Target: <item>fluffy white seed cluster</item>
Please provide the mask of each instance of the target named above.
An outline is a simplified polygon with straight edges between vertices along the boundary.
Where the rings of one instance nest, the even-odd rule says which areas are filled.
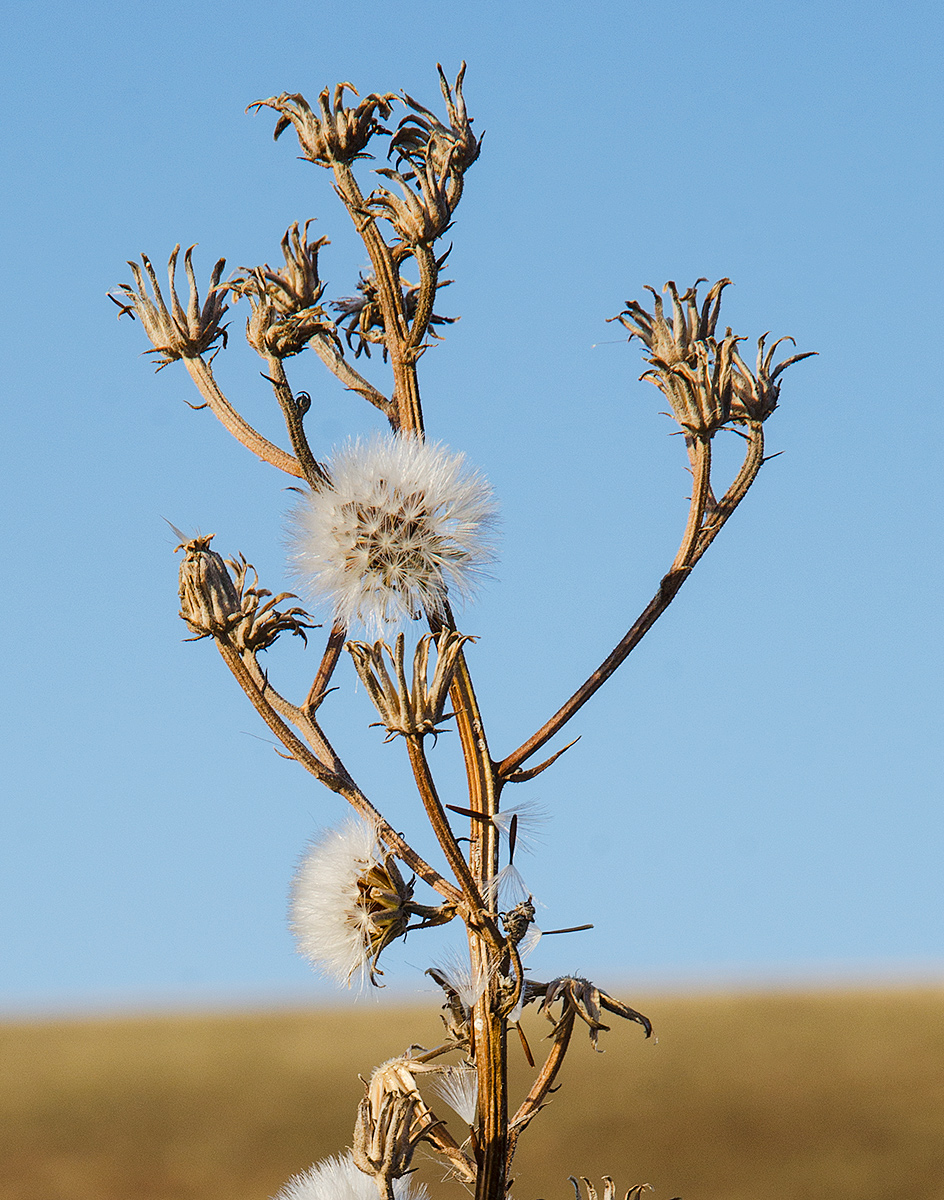
[[[389,434],[355,441],[338,451],[326,465],[332,484],[306,496],[295,512],[292,537],[296,572],[314,599],[331,604],[335,618],[348,626],[361,621],[373,636],[381,636],[386,626],[422,615],[424,610],[441,613],[447,596],[466,600],[495,556],[490,537],[498,513],[489,483],[467,466],[463,455],[413,437]]]
[[[375,824],[353,816],[339,827],[325,831],[310,844],[300,863],[293,881],[290,910],[291,926],[300,952],[325,974],[349,986],[357,978],[362,984],[367,977],[374,931],[369,911],[359,902],[362,894],[359,884],[371,869],[384,861]]]
[[[332,1157],[314,1165],[308,1170],[295,1176],[280,1189],[274,1200],[377,1200],[378,1193],[374,1178],[359,1170],[349,1153],[342,1157]],[[393,1182],[394,1200],[430,1200],[425,1186],[414,1183],[408,1175]]]

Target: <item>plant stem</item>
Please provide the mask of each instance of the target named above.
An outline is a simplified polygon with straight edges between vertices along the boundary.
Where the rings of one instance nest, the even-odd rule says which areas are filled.
[[[305,478],[303,469],[292,455],[270,442],[249,425],[230,404],[217,385],[211,366],[202,358],[183,358],[185,366],[209,408],[233,436],[260,459],[297,478]]]

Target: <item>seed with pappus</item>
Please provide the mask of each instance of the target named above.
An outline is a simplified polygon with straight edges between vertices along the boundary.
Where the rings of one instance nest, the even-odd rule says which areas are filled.
[[[411,436],[379,435],[367,441],[355,441],[339,451],[325,466],[331,483],[305,497],[295,514],[293,537],[296,572],[314,597],[332,604],[335,619],[347,626],[358,620],[375,634],[406,618],[444,613],[446,597],[467,599],[495,554],[489,537],[496,521],[496,506],[490,485],[466,465],[464,456]]]

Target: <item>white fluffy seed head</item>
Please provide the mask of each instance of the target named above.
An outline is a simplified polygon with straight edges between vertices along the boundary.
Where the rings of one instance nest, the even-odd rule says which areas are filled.
[[[279,1191],[273,1200],[377,1200],[378,1192],[373,1177],[357,1169],[350,1152],[343,1156],[329,1158],[290,1179]],[[394,1200],[430,1200],[425,1186],[414,1182],[407,1176],[393,1181]]]
[[[311,843],[300,863],[293,880],[290,909],[290,921],[299,952],[323,973],[349,986],[356,980],[363,985],[368,975],[376,934],[369,911],[361,902],[362,890],[359,885],[371,869],[383,863],[383,854],[375,823],[353,816],[336,828],[325,831]]]
[[[304,497],[294,515],[292,539],[295,572],[313,600],[330,603],[335,619],[348,627],[360,621],[372,635],[380,636],[387,627],[428,612],[442,613],[446,597],[467,599],[495,556],[491,536],[498,512],[489,483],[467,466],[463,455],[414,437],[388,434],[348,443],[325,465],[332,483]]]

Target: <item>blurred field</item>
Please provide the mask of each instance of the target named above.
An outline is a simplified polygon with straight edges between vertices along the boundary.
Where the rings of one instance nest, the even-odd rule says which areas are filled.
[[[602,1056],[581,1036],[564,1067],[562,1091],[523,1139],[516,1165],[516,1200],[569,1200],[568,1174],[613,1175],[623,1190],[637,1182],[651,1183],[659,1200],[944,1200],[944,990],[917,990],[696,997],[623,996],[653,1018],[658,1041],[645,1042],[637,1025],[601,1035]],[[267,1200],[290,1175],[348,1144],[362,1075],[412,1042],[435,1044],[439,1026],[437,1009],[395,1010],[366,1003],[353,1010],[132,1018],[0,1025],[0,1198],[8,1200]],[[422,1173],[438,1198],[462,1200],[464,1191],[425,1166]],[[516,1042],[512,1047],[516,1088],[530,1075]],[[546,1027],[533,1016],[526,1027],[537,1056]]]

